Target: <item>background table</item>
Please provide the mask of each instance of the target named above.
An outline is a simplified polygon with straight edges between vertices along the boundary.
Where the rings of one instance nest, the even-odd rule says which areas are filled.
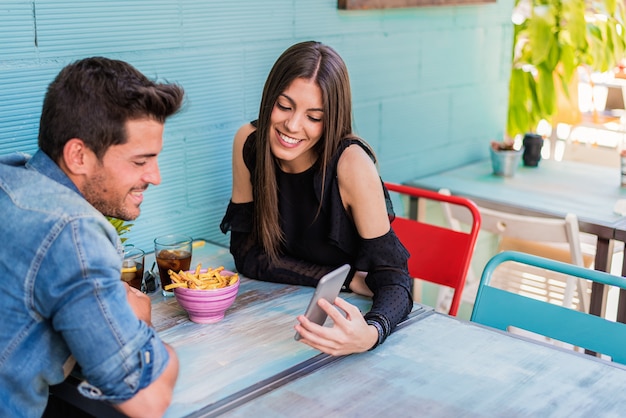
[[[431,311],[414,319],[411,323],[393,333],[382,346],[373,351],[346,357],[225,413],[224,417],[270,416],[274,417],[385,416],[471,417],[558,416],[567,417],[590,416],[622,416],[626,408],[626,396],[622,393],[626,383],[626,367],[593,357],[534,342]]]
[[[530,167],[520,166],[513,177],[502,177],[493,175],[490,161],[486,160],[410,181],[408,185],[434,190],[446,188],[454,194],[467,197],[475,201],[479,206],[533,216],[564,217],[568,212],[577,215],[581,231],[593,234],[598,237],[595,260],[596,270],[608,271],[610,265],[609,258],[612,254],[612,239],[624,239],[620,236],[616,237],[616,231],[626,228],[626,222],[624,217],[614,212],[614,207],[618,200],[626,198],[626,188],[620,187],[620,172],[612,168],[569,161],[541,160],[538,167]],[[595,314],[602,314],[604,293],[602,285],[593,284],[590,311]],[[618,320],[626,323],[626,298],[620,298],[620,304]]]

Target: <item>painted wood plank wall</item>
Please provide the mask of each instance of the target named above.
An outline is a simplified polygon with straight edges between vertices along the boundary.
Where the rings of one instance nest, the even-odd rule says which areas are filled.
[[[512,36],[512,0],[473,6],[431,7],[360,11],[338,11],[336,0],[213,0],[209,1],[167,0],[72,0],[3,0],[0,4],[0,154],[16,151],[35,152],[39,113],[46,86],[66,63],[88,56],[99,55],[126,60],[151,77],[176,82],[186,87],[187,99],[183,112],[171,119],[166,126],[164,150],[160,158],[163,183],[148,190],[141,214],[128,237],[130,242],[150,252],[154,236],[177,231],[227,244],[218,226],[230,196],[231,182],[230,154],[232,137],[240,124],[255,118],[265,77],[276,58],[288,45],[313,38],[333,46],[345,58],[352,82],[356,131],[371,143],[378,155],[382,178],[399,182],[487,157],[489,140],[502,137],[506,112]]]

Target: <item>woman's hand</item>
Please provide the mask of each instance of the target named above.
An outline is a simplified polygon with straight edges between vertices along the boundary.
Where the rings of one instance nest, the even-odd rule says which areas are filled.
[[[318,302],[319,306],[327,313],[334,323],[333,327],[326,327],[318,325],[310,321],[303,315],[297,317],[299,323],[295,327],[302,337],[299,341],[327,354],[336,356],[362,352],[369,350],[378,340],[378,333],[375,327],[368,325],[359,309],[355,306],[338,297],[334,302],[335,306],[323,299]],[[339,309],[346,313],[346,317],[341,313]]]
[[[152,326],[151,321],[151,301],[149,297],[145,294],[139,290],[135,288],[130,286],[124,282],[126,288],[127,296],[127,300],[134,312],[137,317],[145,322],[150,326]]]

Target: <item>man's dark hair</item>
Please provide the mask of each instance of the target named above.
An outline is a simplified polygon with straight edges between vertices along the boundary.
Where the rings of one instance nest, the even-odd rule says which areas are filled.
[[[148,118],[164,123],[166,118],[178,111],[182,105],[184,90],[176,84],[154,83],[127,62],[100,57],[92,57],[80,60],[66,66],[49,86],[44,101],[40,122],[38,144],[40,149],[56,162],[60,159],[66,142],[73,138],[79,138],[101,159],[110,146],[126,143],[125,123],[129,120]]]

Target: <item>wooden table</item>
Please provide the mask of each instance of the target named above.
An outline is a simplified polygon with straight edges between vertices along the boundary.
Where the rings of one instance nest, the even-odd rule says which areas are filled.
[[[344,357],[326,356],[293,340],[295,317],[305,309],[314,289],[243,279],[237,299],[220,323],[203,325],[192,323],[173,298],[164,298],[158,290],[153,295],[153,320],[159,335],[177,351],[180,362],[180,372],[166,417],[245,416],[303,416],[310,417],[347,416],[506,416],[583,415],[593,410],[598,414],[621,414],[626,408],[626,397],[621,393],[626,384],[626,369],[603,360],[533,342],[434,312],[431,308],[416,305],[409,319],[401,323],[384,344],[373,351]],[[192,265],[233,267],[227,249],[207,243],[194,249]],[[103,403],[91,401],[84,409],[98,416],[113,416],[112,408]],[[369,309],[369,299],[348,294],[341,295],[364,310]]]
[[[214,324],[198,324],[190,321],[186,312],[179,305],[174,297],[163,297],[159,288],[151,294],[152,301],[152,322],[160,337],[174,348],[179,358],[180,369],[171,404],[165,417],[202,416],[223,405],[244,400],[268,390],[277,382],[287,381],[335,359],[294,340],[296,317],[304,312],[315,288],[271,283],[242,278],[237,297],[234,303],[227,311],[224,320]],[[216,267],[222,265],[227,269],[234,270],[234,263],[227,248],[201,241],[194,243],[192,258],[192,269],[200,262],[204,267]],[[76,388],[78,381],[70,379],[52,390],[55,394],[66,401],[98,416],[119,416],[115,410],[106,404],[88,400],[77,393]],[[341,296],[365,312],[371,307],[371,299],[341,292]],[[152,266],[154,254],[146,254],[145,266]],[[414,312],[421,312],[428,308],[417,307]]]
[[[535,417],[623,416],[626,406],[623,390],[626,385],[626,367],[593,357],[534,342],[431,311],[414,319],[411,323],[393,333],[382,346],[373,351],[344,358],[223,414],[227,417],[271,416],[276,417],[395,417],[417,416],[438,417]]]
[[[449,189],[452,193],[470,198],[480,206],[510,212],[534,216],[563,217],[569,212],[577,215],[581,231],[593,234],[598,237],[595,260],[595,269],[605,271],[609,271],[613,239],[624,240],[625,236],[617,232],[626,229],[626,222],[623,216],[616,214],[613,210],[618,199],[626,199],[626,188],[620,187],[620,174],[618,170],[600,166],[568,161],[541,160],[538,167],[519,167],[514,177],[502,177],[493,175],[491,163],[486,160],[410,181],[409,185],[432,190]],[[590,312],[597,314],[602,313],[604,293],[602,285],[593,284]],[[626,298],[620,298],[620,304],[618,320],[626,323]]]
[[[302,368],[315,368],[316,363],[322,362],[329,357],[303,344],[294,340],[296,317],[304,312],[314,291],[311,287],[269,283],[242,278],[237,298],[234,303],[227,311],[224,320],[214,324],[197,324],[190,321],[186,312],[181,308],[173,297],[164,297],[157,291],[153,296],[153,323],[161,338],[175,349],[179,357],[180,370],[171,405],[165,417],[179,417],[194,414],[203,415],[234,398],[245,398],[269,385],[276,380],[289,379],[292,374],[297,375]],[[222,264],[226,269],[234,270],[234,263],[228,249],[208,243],[193,249],[192,268],[201,262],[204,267],[216,267]],[[372,300],[349,293],[340,294],[363,311],[369,310]]]

